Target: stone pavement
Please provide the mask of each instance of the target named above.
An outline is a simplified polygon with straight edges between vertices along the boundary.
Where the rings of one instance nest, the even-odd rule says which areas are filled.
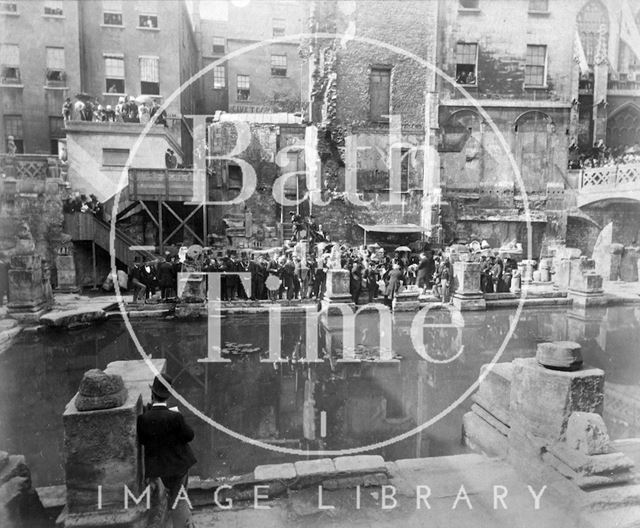
[[[615,281],[609,281],[605,280],[603,283],[603,289],[606,295],[627,300],[632,300],[636,302],[640,302],[640,281],[633,282]]]
[[[387,489],[378,486],[361,488],[360,510],[357,506],[357,490],[353,488],[332,491],[324,489],[322,493],[322,505],[333,509],[319,509],[318,486],[289,491],[286,497],[257,503],[266,509],[255,509],[253,502],[238,503],[230,510],[208,507],[194,511],[194,519],[198,528],[219,527],[237,528],[248,527],[368,527],[479,527],[566,528],[590,526],[579,520],[579,513],[571,509],[555,487],[564,485],[559,477],[551,473],[542,478],[523,479],[505,462],[486,458],[480,455],[460,455],[456,456],[407,460],[387,463],[390,477]],[[540,497],[539,509],[535,509],[533,495],[528,486],[538,495],[543,485],[548,485]],[[503,486],[496,489],[498,496],[504,495],[504,502],[494,498],[494,486]]]

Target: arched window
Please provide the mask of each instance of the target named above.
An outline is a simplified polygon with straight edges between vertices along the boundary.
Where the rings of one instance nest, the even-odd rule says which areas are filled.
[[[605,26],[605,32],[608,36],[609,19],[606,8],[598,0],[592,0],[584,6],[578,15],[577,19],[578,29],[584,51],[589,65],[593,65],[600,38],[601,27]]]
[[[515,122],[516,142],[516,154],[520,164],[520,168],[525,184],[537,182],[545,182],[549,173],[551,162],[550,146],[554,125],[551,119],[547,114],[537,111],[524,112]]]

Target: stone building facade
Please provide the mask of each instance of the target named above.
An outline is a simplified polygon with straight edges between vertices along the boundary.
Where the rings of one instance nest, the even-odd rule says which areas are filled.
[[[0,121],[0,152],[7,153],[7,136],[13,136],[18,153],[58,154],[58,140],[64,138],[64,128],[61,108],[66,97],[71,97],[80,91],[79,9],[77,0],[44,1],[36,0],[31,2],[17,1],[0,1],[0,98],[1,102]]]
[[[373,224],[424,223],[422,216],[437,166],[436,138],[437,118],[435,111],[435,72],[426,65],[435,63],[437,45],[437,0],[414,2],[314,2],[309,23],[310,30],[320,36],[309,40],[310,98],[309,118],[318,128],[318,149],[321,165],[319,173],[324,199],[331,202],[317,209],[316,216],[333,238],[361,242],[364,236],[356,224]]]
[[[306,77],[303,73],[303,61],[299,55],[299,39],[275,42],[263,45],[258,43],[288,36],[297,35],[306,30],[305,25],[308,7],[305,2],[286,0],[264,0],[245,4],[230,3],[222,13],[214,3],[197,2],[194,9],[203,68],[229,54],[238,53],[216,66],[203,77],[203,103],[205,113],[212,114],[219,110],[236,113],[257,112],[300,112],[303,101],[302,92]],[[207,16],[204,8],[200,14],[198,4],[215,11]],[[239,51],[257,44],[247,51]]]

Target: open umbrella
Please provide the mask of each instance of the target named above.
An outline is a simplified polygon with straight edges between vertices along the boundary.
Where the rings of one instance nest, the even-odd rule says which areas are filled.
[[[400,246],[395,249],[396,252],[411,252],[411,250],[409,247],[405,246]]]
[[[139,96],[135,98],[135,101],[140,104],[151,104],[153,103],[153,99],[151,96],[147,95],[139,95]]]

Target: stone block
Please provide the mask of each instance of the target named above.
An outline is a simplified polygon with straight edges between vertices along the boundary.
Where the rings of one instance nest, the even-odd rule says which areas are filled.
[[[7,455],[4,464],[0,473],[0,485],[3,484],[16,477],[28,477],[30,473],[25,461],[25,457],[22,455]]]
[[[486,300],[482,294],[462,294],[454,293],[452,297],[452,303],[455,308],[461,311],[481,311],[486,309]]]
[[[43,284],[43,278],[42,269],[38,268],[34,269],[10,269],[8,274],[9,276],[9,287],[10,301],[8,305],[9,310],[39,309],[45,302],[45,294]]]
[[[68,403],[63,415],[65,464],[65,481],[67,489],[67,507],[70,514],[94,511],[97,506],[97,486],[102,485],[103,510],[116,510],[122,508],[123,488],[125,484],[136,494],[140,494],[142,481],[140,451],[136,434],[136,425],[137,417],[142,411],[141,395],[129,390],[126,400],[122,406],[109,409],[79,411],[76,406],[77,395]]]
[[[295,470],[298,477],[302,477],[317,476],[331,474],[335,472],[335,467],[333,461],[330,459],[327,458],[323,459],[319,459],[302,461],[298,461],[294,463]]]
[[[336,472],[351,472],[355,473],[374,472],[386,472],[385,463],[384,459],[378,455],[358,455],[354,456],[347,456],[334,458],[333,460]]]
[[[254,479],[262,481],[296,479],[296,471],[293,463],[287,463],[285,464],[274,464],[257,466],[254,470]]]
[[[507,438],[483,419],[473,412],[468,412],[463,417],[463,442],[471,449],[484,453],[489,456],[496,457],[506,457],[508,450],[508,445]]]
[[[500,433],[506,437],[508,434],[509,426],[500,420],[492,414],[482,407],[475,402],[471,407],[471,411],[481,418]]]
[[[605,425],[601,416],[594,413],[575,412],[570,415],[567,426],[566,437],[567,446],[588,455],[602,454],[610,452],[610,439]]]
[[[480,285],[481,264],[477,262],[459,261],[454,263],[453,268],[454,282],[453,286],[454,292],[461,295],[468,294],[477,294],[481,292]]]
[[[626,472],[634,467],[633,461],[623,453],[617,452],[593,455],[588,455],[579,451],[572,449],[564,442],[560,442],[547,448],[550,453],[569,467],[573,471],[578,474],[587,476],[596,475],[608,475],[616,473]]]
[[[604,396],[604,372],[599,369],[588,369],[571,372],[547,369],[539,365],[534,358],[514,359],[510,396],[510,410],[511,422],[510,439],[530,435],[552,442],[564,439],[567,425],[571,413],[575,411],[602,413]]]
[[[571,273],[571,261],[567,259],[559,259],[554,261],[554,271],[553,280],[556,287],[561,291],[567,291],[569,288]]]
[[[40,318],[40,321],[48,326],[64,328],[81,323],[89,323],[102,320],[106,318],[106,312],[100,308],[90,307],[82,308],[68,310],[56,310],[48,312]]]
[[[55,261],[56,261],[57,279],[57,289],[65,291],[77,291],[78,289],[76,282],[76,269],[73,255],[57,255]]]
[[[510,363],[498,363],[492,366],[486,365],[481,366],[481,373],[485,376],[473,398],[475,402],[508,426],[510,422],[509,415],[509,401],[511,388],[512,364]]]
[[[580,344],[569,341],[555,341],[541,343],[537,344],[536,359],[540,365],[548,368],[564,370],[577,370],[583,363]]]
[[[326,285],[325,300],[332,302],[351,302],[350,287],[350,275],[348,270],[340,269],[328,269],[326,276]]]

